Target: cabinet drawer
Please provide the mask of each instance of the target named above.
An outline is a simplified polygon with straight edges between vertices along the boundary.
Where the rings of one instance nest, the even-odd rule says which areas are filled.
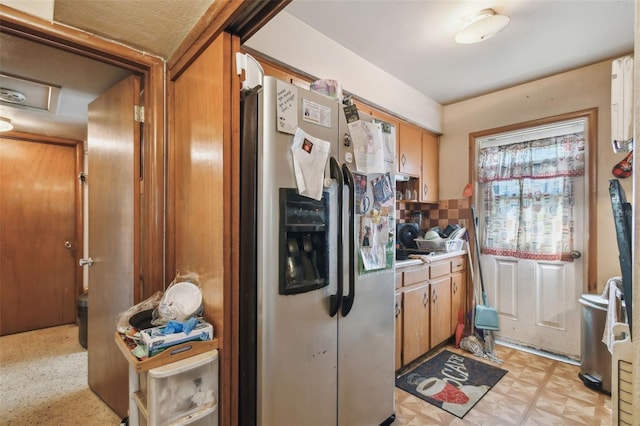
[[[218,396],[218,351],[212,351],[149,370],[147,374],[147,382],[146,411],[148,415],[148,424],[152,425],[167,424],[183,424],[192,423],[196,419],[203,419],[205,423],[198,424],[217,425],[217,415],[208,415],[217,410]]]
[[[432,264],[431,263],[430,270],[430,278],[434,278],[449,274],[450,273],[451,263],[450,261],[446,261],[444,262],[440,262]]]
[[[402,272],[398,272],[396,273],[395,274],[395,289],[401,288],[403,285],[403,274]]]
[[[466,268],[466,259],[463,257],[459,257],[451,260],[451,272],[454,272],[462,270]]]
[[[408,268],[404,270],[403,285],[406,286],[417,283],[422,281],[426,281],[428,278],[428,268],[425,264],[425,266],[420,266],[412,268]]]

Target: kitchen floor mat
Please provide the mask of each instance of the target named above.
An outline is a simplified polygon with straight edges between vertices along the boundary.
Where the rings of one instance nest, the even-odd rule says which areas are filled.
[[[396,378],[396,386],[460,418],[464,417],[475,405],[507,372],[506,370],[445,350]]]

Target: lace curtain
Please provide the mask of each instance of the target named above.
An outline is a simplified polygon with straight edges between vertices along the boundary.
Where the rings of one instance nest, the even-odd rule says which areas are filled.
[[[585,163],[585,141],[583,132],[481,149],[478,166],[479,174],[478,181],[483,183],[483,197],[485,216],[485,231],[482,246],[482,253],[528,259],[558,261],[572,261],[574,221],[574,177],[584,175]]]

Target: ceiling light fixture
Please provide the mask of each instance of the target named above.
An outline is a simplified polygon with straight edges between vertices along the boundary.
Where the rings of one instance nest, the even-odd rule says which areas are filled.
[[[10,119],[4,117],[0,117],[0,132],[4,132],[9,131],[13,129],[13,126]]]
[[[456,34],[455,41],[461,44],[468,44],[475,43],[489,39],[505,28],[510,22],[510,17],[499,15],[492,9],[483,9],[473,18]]]

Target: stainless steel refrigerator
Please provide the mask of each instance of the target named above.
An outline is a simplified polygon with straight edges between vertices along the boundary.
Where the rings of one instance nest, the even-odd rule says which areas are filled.
[[[385,123],[378,123],[329,97],[294,86],[266,76],[260,89],[244,92],[242,103],[241,149],[240,298],[239,424],[268,426],[337,425],[346,426],[390,424],[394,419],[394,267],[395,193],[394,189],[395,129]],[[321,152],[327,146],[326,162],[320,154],[311,163],[299,155]]]

